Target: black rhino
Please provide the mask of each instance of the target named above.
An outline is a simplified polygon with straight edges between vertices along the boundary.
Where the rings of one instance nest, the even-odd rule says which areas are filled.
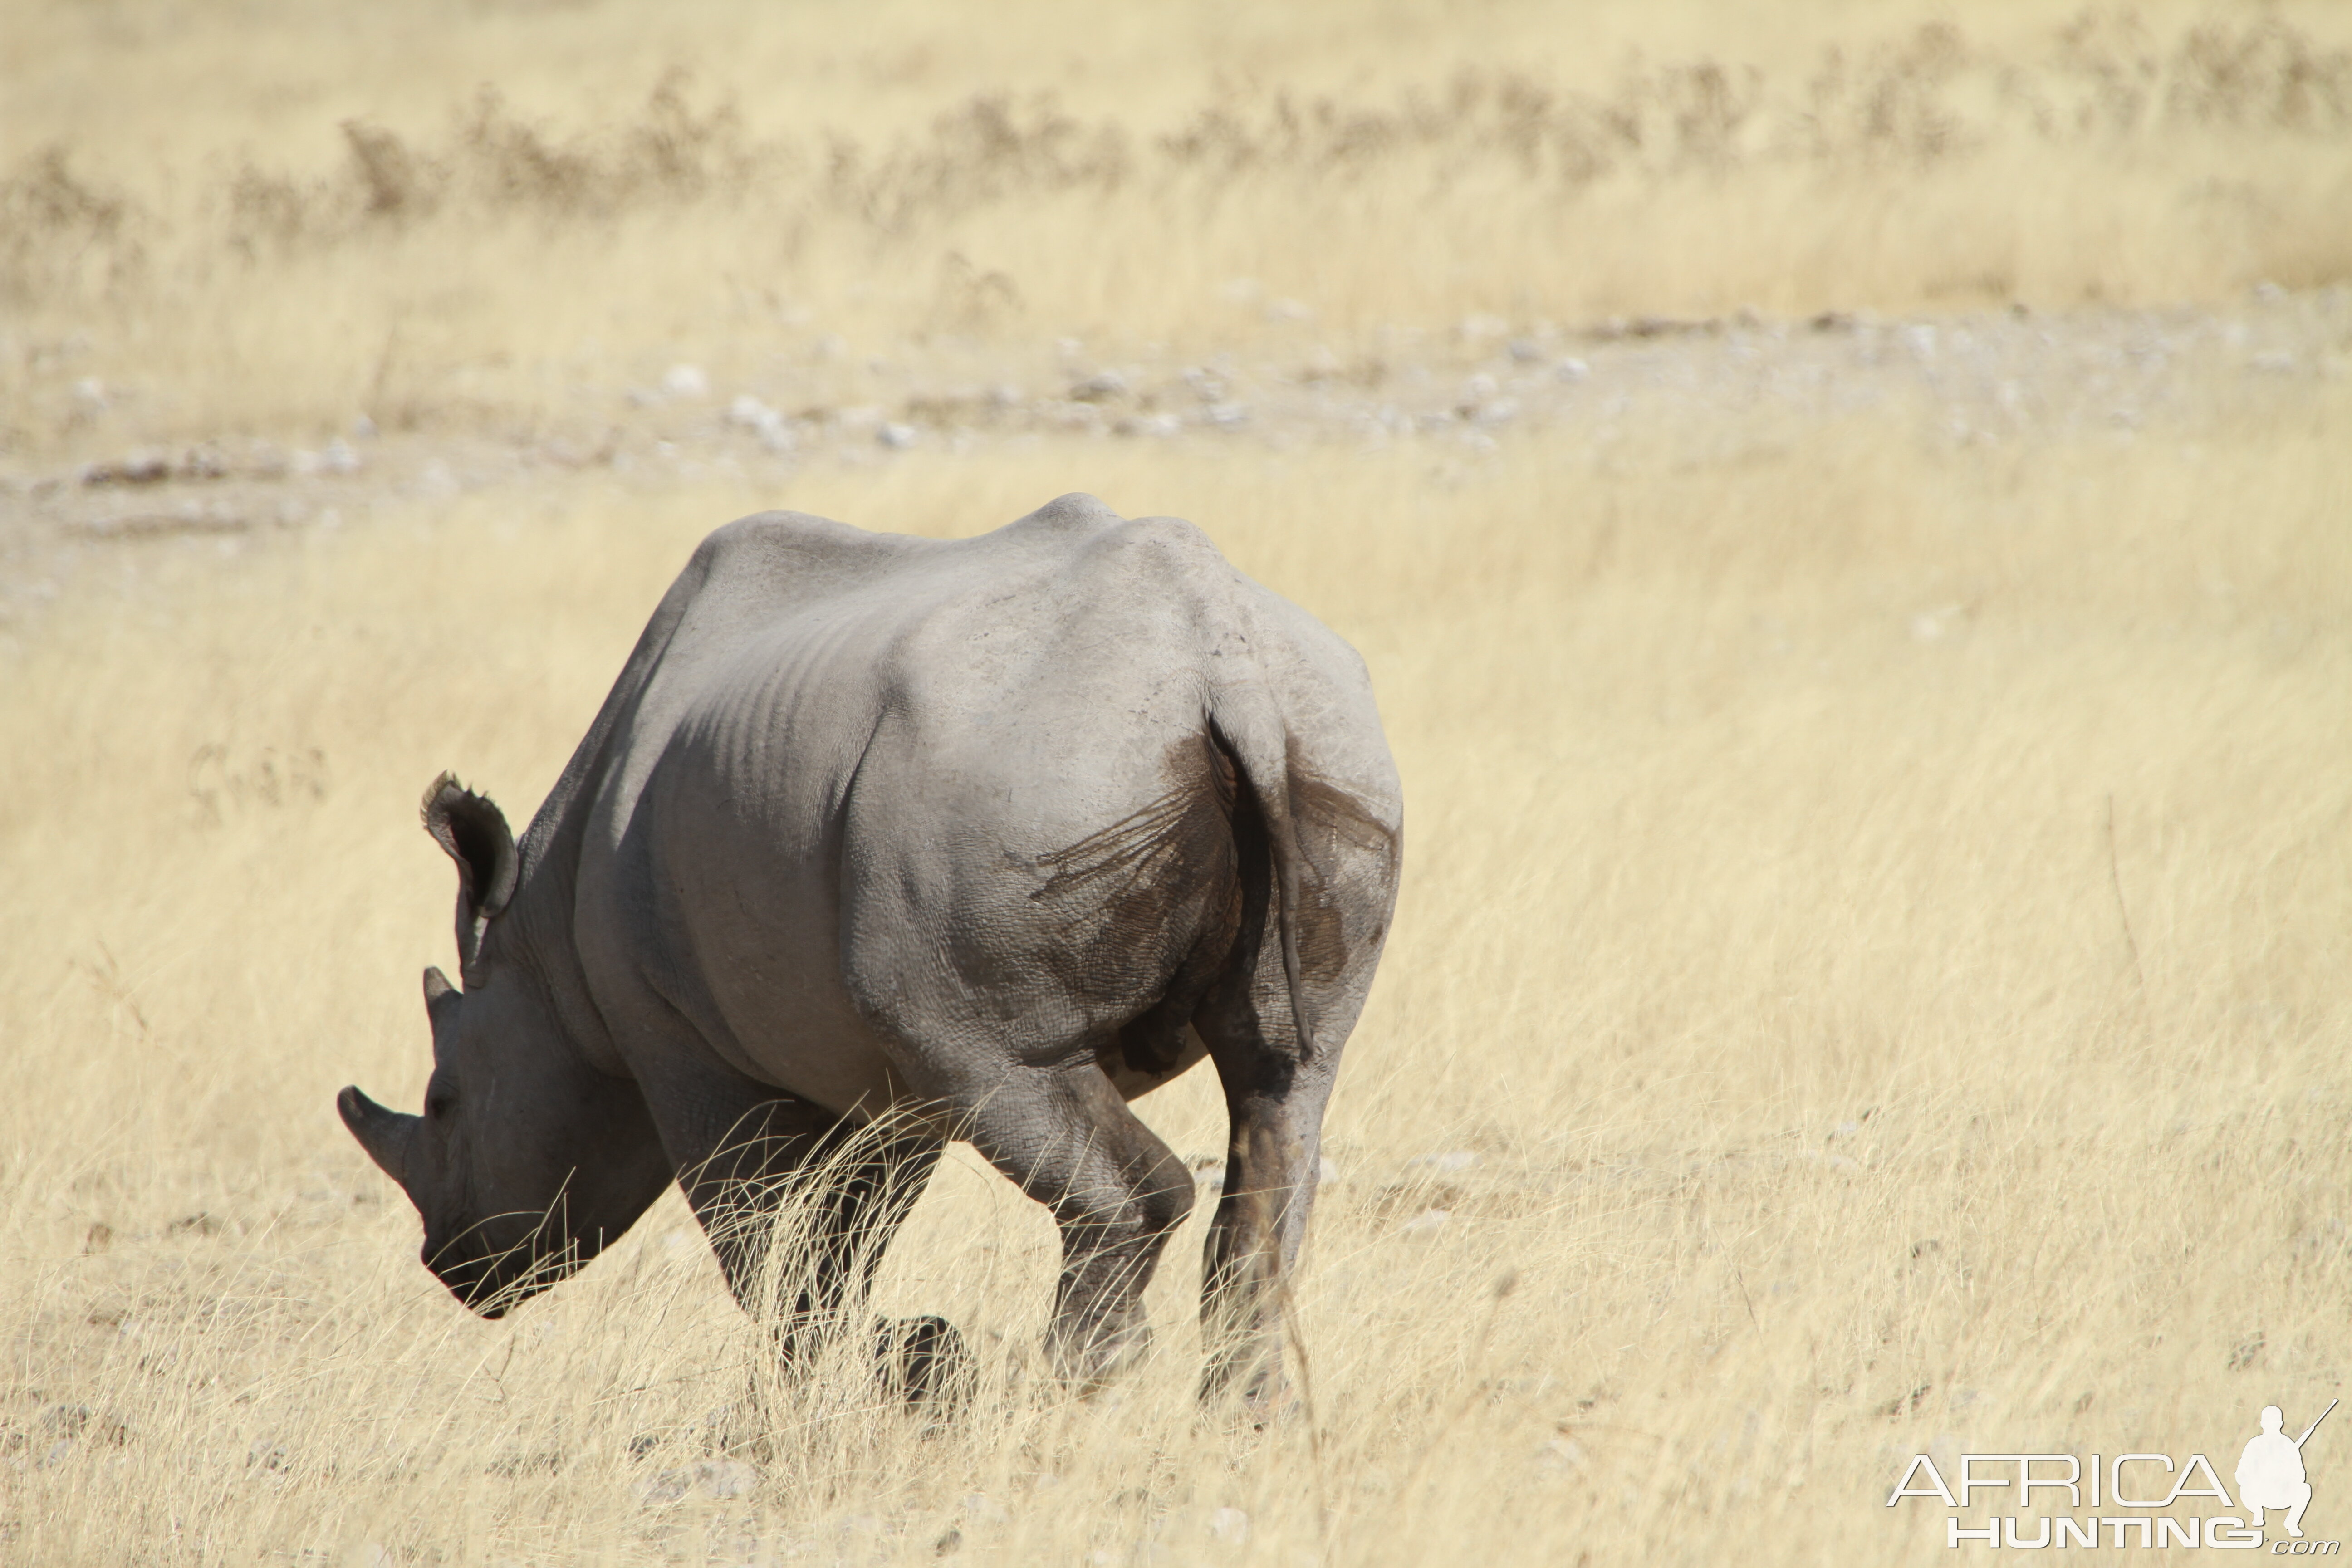
[[[1065,1257],[1047,1349],[1061,1377],[1092,1387],[1147,1342],[1139,1294],[1195,1194],[1192,1174],[1128,1105],[1206,1057],[1221,1077],[1232,1124],[1224,1182],[1205,1249],[1203,1396],[1235,1389],[1260,1402],[1280,1391],[1279,1284],[1297,1256],[1316,1183],[1322,1112],[1388,931],[1401,866],[1401,792],[1361,659],[1318,621],[1242,575],[1188,522],[1121,519],[1091,497],[1073,494],[989,535],[954,542],[866,532],[810,515],[761,513],[712,533],[667,593],[585,737],[519,844],[496,805],[443,775],[425,795],[425,825],[457,864],[460,989],[425,971],[435,1064],[422,1117],[390,1111],[351,1086],[338,1099],[347,1127],[421,1212],[425,1263],[468,1307],[491,1317],[582,1267],[677,1179],[749,1307],[772,1209],[794,1171],[885,1110],[900,1131],[867,1149],[818,1212],[814,1279],[783,1326],[784,1354],[847,1311],[949,1138],[962,1138],[1058,1220]],[[896,1342],[916,1395],[956,1346],[952,1329],[928,1319]]]

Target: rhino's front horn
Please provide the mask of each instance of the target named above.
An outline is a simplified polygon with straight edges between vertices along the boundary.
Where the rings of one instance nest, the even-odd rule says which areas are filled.
[[[338,1094],[337,1108],[344,1123],[372,1160],[405,1190],[408,1185],[406,1168],[415,1132],[422,1118],[392,1110],[373,1100],[355,1086],[347,1086]]]

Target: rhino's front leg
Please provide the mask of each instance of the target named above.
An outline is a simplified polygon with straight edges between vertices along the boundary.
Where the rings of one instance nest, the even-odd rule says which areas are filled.
[[[842,1331],[867,1296],[883,1252],[927,1184],[944,1146],[935,1138],[911,1134],[879,1142],[849,1120],[736,1075],[709,1072],[657,1085],[647,1094],[688,1201],[712,1244],[736,1300],[754,1317],[774,1322],[786,1363],[803,1362],[824,1336]],[[876,1352],[885,1381],[915,1402],[948,1394],[964,1377],[968,1359],[956,1331],[941,1319],[877,1325]],[[789,1258],[775,1256],[779,1210],[803,1197],[812,1205],[798,1238],[806,1249]]]

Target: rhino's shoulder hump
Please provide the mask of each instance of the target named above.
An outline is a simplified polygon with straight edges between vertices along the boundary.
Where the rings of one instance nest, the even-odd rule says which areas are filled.
[[[824,571],[866,566],[893,561],[933,542],[904,535],[871,531],[813,514],[779,510],[751,514],[722,526],[708,535],[695,553],[710,577],[813,570]]]
[[[869,531],[822,517],[790,510],[751,514],[720,527],[704,539],[679,580],[698,605],[698,618],[723,603],[764,614],[829,597],[890,570],[912,555],[939,548],[936,542],[904,535]]]
[[[1070,492],[1055,498],[1010,524],[1002,531],[1058,531],[1081,534],[1121,522],[1119,515],[1095,496],[1085,492]]]

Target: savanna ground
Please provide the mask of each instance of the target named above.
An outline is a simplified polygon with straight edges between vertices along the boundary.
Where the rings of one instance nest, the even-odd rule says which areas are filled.
[[[58,5],[16,2],[0,46],[0,1560],[30,1563],[1844,1563],[1942,1558],[1942,1508],[1883,1502],[1914,1452],[2207,1452],[2225,1477],[2268,1401],[2298,1430],[2346,1382],[2352,999],[2352,20],[2333,7],[1469,6],[965,7]],[[1067,489],[1198,521],[1244,568],[1318,613],[1367,656],[1408,788],[1408,879],[1387,961],[1342,1076],[1293,1348],[1304,1406],[1263,1433],[1193,1412],[1200,1209],[1152,1288],[1162,1354],[1115,1393],[1075,1403],[1037,1373],[1055,1250],[1047,1216],[959,1150],[889,1258],[877,1306],[955,1318],[985,1363],[972,1411],[937,1429],[885,1406],[849,1364],[782,1386],[674,1195],[583,1275],[497,1324],[471,1320],[415,1263],[415,1219],[332,1116],[346,1080],[413,1107],[428,1065],[417,970],[448,959],[449,867],[413,816],[425,782],[452,765],[522,820],[553,778],[665,584],[705,530],[768,505],[926,534],[982,531]],[[1197,1074],[1139,1109],[1188,1157],[1223,1146],[1214,1085]],[[2313,1441],[2314,1537],[2352,1533],[2341,1418]]]

